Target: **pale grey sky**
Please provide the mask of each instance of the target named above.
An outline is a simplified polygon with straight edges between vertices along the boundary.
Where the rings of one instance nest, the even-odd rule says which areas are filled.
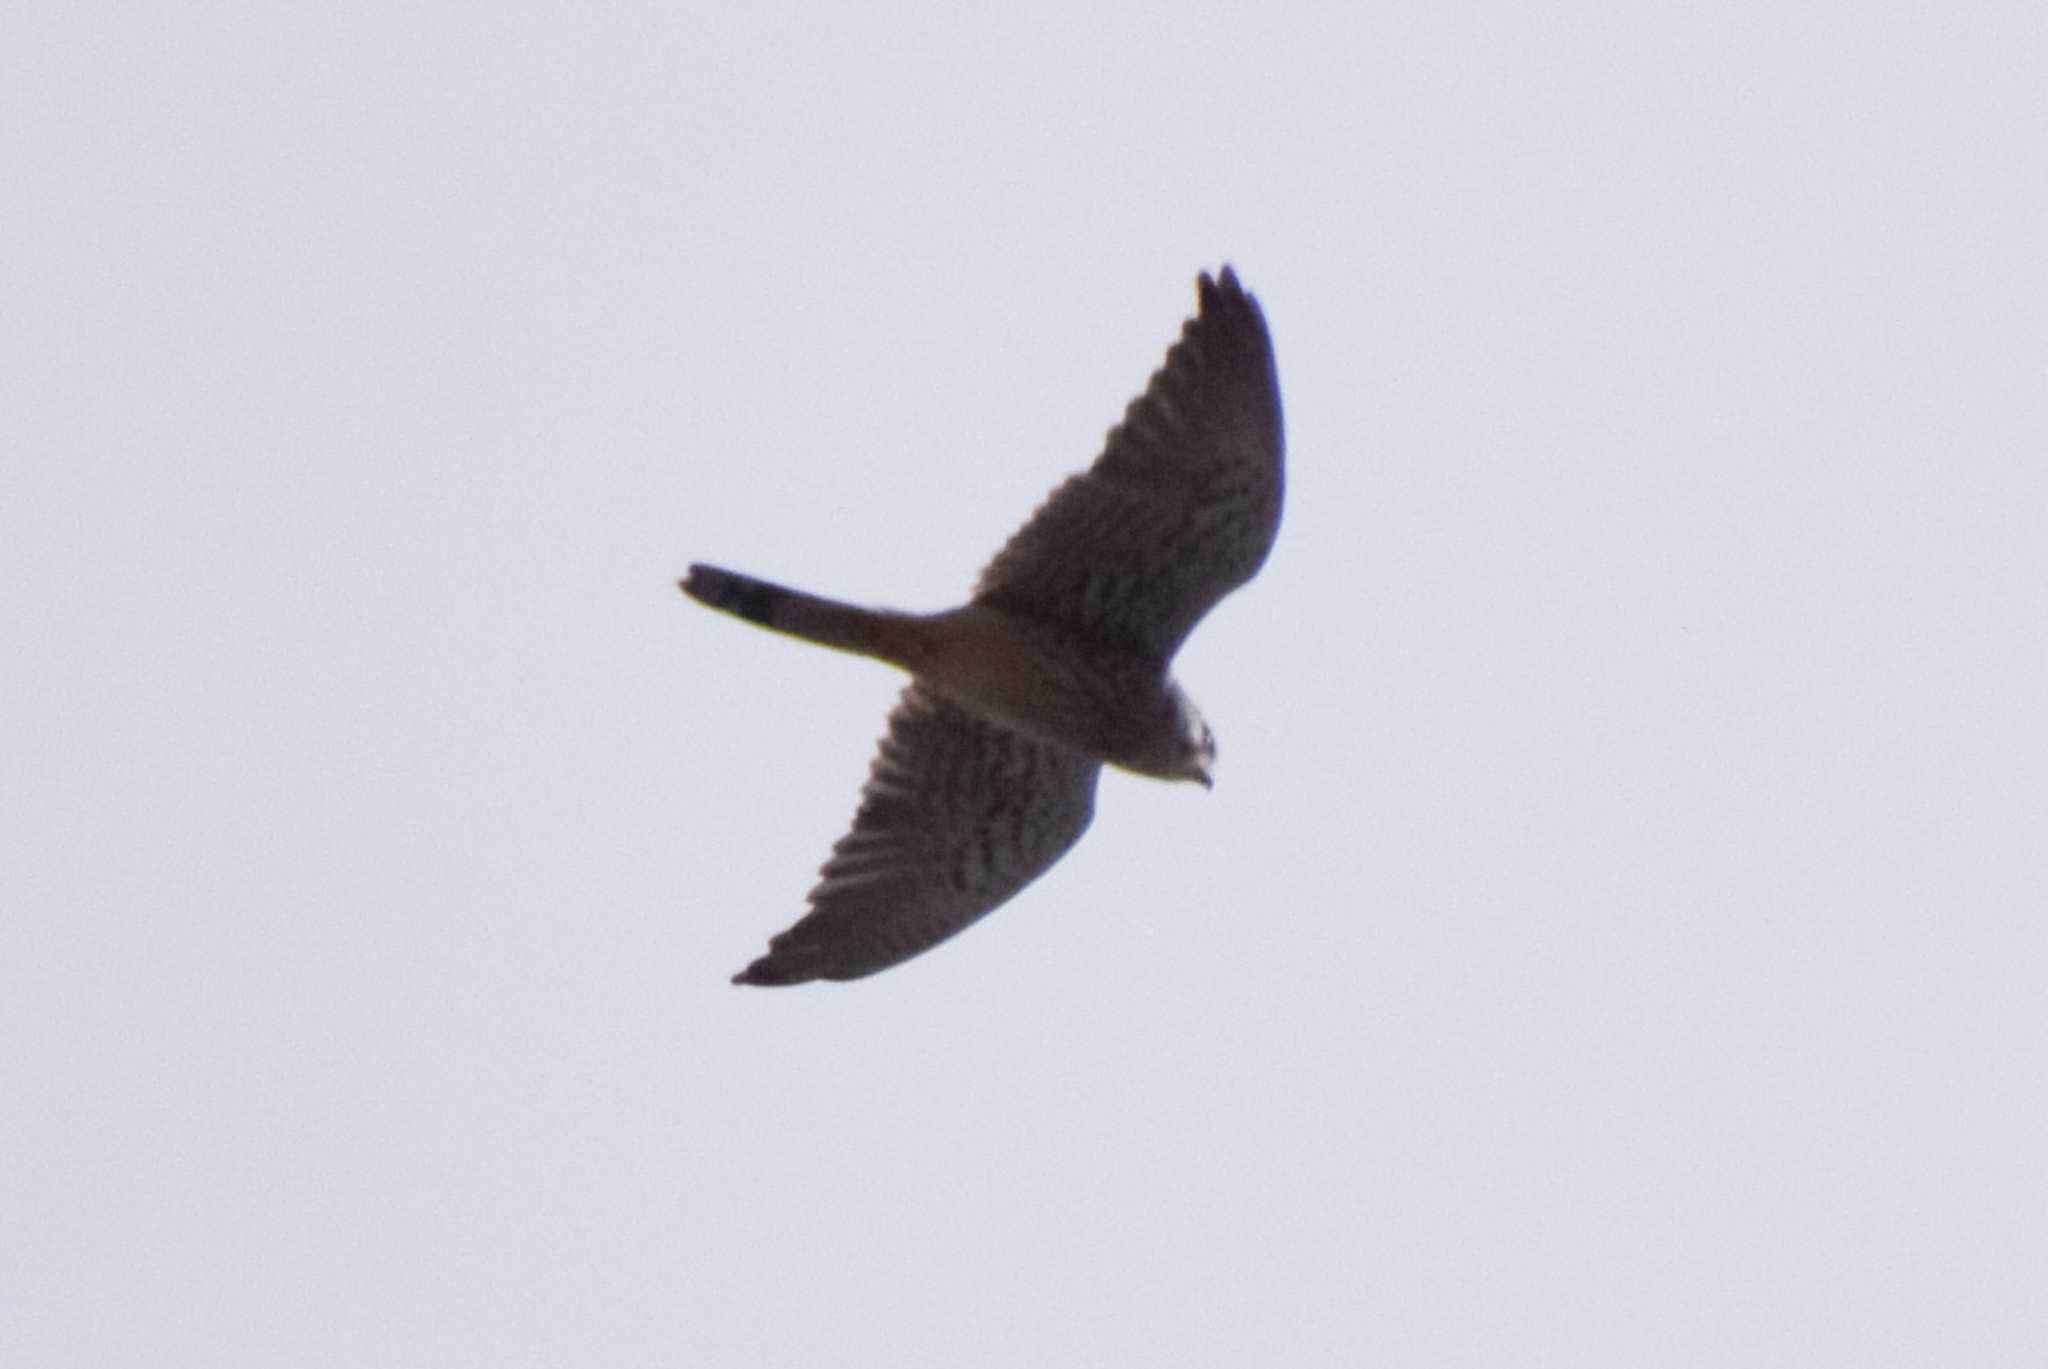
[[[0,592],[13,649],[0,658],[0,1364],[28,1366],[2020,1365],[2048,1358],[2048,854],[2048,23],[2037,6],[1446,6],[844,7],[27,8],[0,21]],[[1288,413],[1291,505],[1266,573],[1204,624],[1178,665],[1222,743],[1215,793],[1107,775],[1094,831],[1047,879],[958,941],[873,981],[766,993],[725,983],[788,920],[851,810],[897,679],[707,614],[672,588],[694,558],[873,603],[943,607],[1051,486],[1086,462],[1192,308],[1194,274],[1229,259],[1267,308]]]

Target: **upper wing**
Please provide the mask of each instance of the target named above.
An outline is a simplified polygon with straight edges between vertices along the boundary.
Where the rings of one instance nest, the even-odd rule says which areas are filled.
[[[974,594],[976,601],[1072,627],[1093,640],[1166,661],[1209,608],[1259,570],[1276,536],[1283,495],[1283,432],[1274,358],[1261,311],[1227,266],[1216,281],[1204,274],[1198,283],[1199,309],[1090,469],[1062,484],[984,570]]]
[[[836,844],[810,897],[811,912],[770,941],[770,951],[734,978],[734,982],[776,986],[816,979],[852,979],[886,968],[928,949],[998,907],[1053,864],[1084,832],[1091,818],[1099,763],[1071,749],[1029,738],[976,717],[914,683],[893,710],[851,831]]]

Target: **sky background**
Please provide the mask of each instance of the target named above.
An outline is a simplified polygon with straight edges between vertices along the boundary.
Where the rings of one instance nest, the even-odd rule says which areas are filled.
[[[0,1362],[21,1366],[2025,1365],[2048,1356],[2048,96],[2048,21],[2038,5],[1479,5],[1418,2],[1335,6],[252,6],[18,7],[0,21],[0,689]],[[945,608],[1050,487],[1091,459],[1192,308],[1194,275],[1229,260],[1267,310],[1287,414],[1290,505],[1267,570],[1204,623],[1176,664],[1221,739],[1215,792],[1107,774],[1093,831],[1053,872],[971,933],[877,979],[770,993],[726,984],[790,920],[852,809],[898,677],[707,613],[673,588],[696,559],[870,603]]]

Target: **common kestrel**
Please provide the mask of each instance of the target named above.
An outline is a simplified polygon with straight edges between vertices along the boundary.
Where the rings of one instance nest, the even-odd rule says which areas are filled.
[[[1089,826],[1100,765],[1209,785],[1216,747],[1210,729],[1167,669],[1176,649],[1206,612],[1260,569],[1276,536],[1283,496],[1283,430],[1273,354],[1260,308],[1228,268],[1198,280],[1198,310],[1091,467],[1061,484],[985,569],[967,605],[933,615],[858,608],[706,565],[692,565],[681,588],[696,600],[770,629],[898,665],[913,675],[889,721],[851,829],[834,847],[803,915],[733,981],[764,986],[866,976],[923,952],[1000,906],[1059,859]]]

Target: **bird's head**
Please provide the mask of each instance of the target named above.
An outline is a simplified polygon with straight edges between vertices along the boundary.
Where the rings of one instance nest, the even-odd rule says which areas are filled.
[[[1192,701],[1178,685],[1169,686],[1175,704],[1178,747],[1170,771],[1170,777],[1198,782],[1205,788],[1213,788],[1213,772],[1217,751],[1213,732]]]

